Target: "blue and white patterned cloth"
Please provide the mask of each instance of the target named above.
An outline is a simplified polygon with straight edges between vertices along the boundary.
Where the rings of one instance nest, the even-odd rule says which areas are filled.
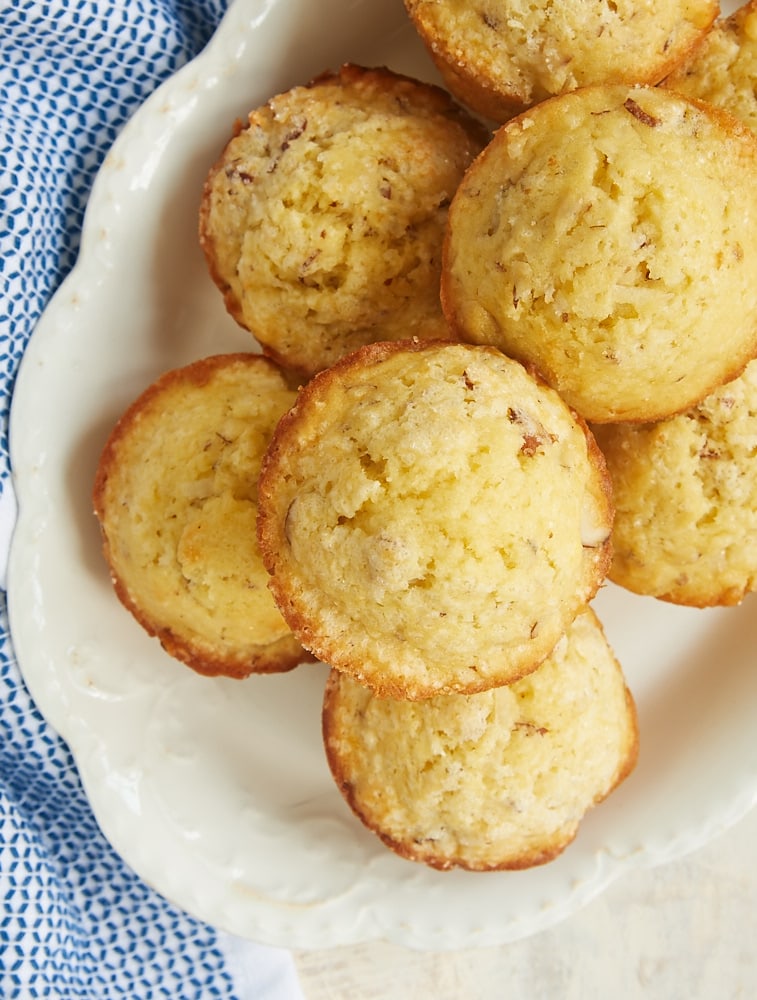
[[[291,1000],[301,997],[291,956],[286,951],[242,942],[190,918],[143,884],[112,850],[97,828],[68,748],[44,721],[28,694],[16,664],[8,631],[4,586],[0,578],[0,845],[0,996],[5,1000],[96,1000],[166,998],[173,1000]],[[0,564],[7,548],[14,511],[8,461],[8,413],[17,366],[41,312],[76,259],[84,209],[96,171],[117,133],[151,91],[204,46],[224,13],[226,0],[0,0],[0,210],[2,214],[0,275]]]

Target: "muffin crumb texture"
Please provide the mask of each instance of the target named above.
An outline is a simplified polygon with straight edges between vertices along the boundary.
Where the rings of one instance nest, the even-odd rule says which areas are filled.
[[[732,113],[751,129],[757,133],[757,15],[757,0],[750,0],[728,17],[718,20],[702,41],[689,56],[665,81],[665,86],[691,97],[705,100]]]

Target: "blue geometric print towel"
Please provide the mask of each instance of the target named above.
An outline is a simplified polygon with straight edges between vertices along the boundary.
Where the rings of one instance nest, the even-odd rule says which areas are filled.
[[[46,725],[23,684],[9,639],[4,590],[0,592],[0,996],[5,1000],[99,1000],[165,998],[172,1000],[293,1000],[300,996],[291,956],[283,950],[239,942],[185,915],[141,882],[111,849],[96,825],[67,745]],[[84,209],[96,172],[119,130],[155,87],[201,50],[218,25],[228,0],[0,0],[0,406],[0,558],[13,512],[8,460],[8,412],[17,365],[41,312],[76,260]]]

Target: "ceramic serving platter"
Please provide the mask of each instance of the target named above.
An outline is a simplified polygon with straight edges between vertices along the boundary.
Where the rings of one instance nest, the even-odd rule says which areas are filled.
[[[215,352],[254,349],[251,338],[229,318],[205,270],[196,235],[199,195],[205,173],[230,135],[235,120],[270,96],[347,61],[390,68],[438,81],[397,0],[236,0],[208,48],[152,96],[122,132],[99,174],[87,213],[79,262],[41,319],[21,367],[12,412],[12,459],[20,512],[9,568],[9,601],[13,638],[25,679],[41,711],[69,743],[103,833],[140,876],[187,911],[240,936],[290,947],[322,947],[381,938],[431,950],[513,942],[564,919],[618,877],[689,852],[735,822],[757,799],[757,605],[752,597],[738,608],[702,611],[674,607],[606,586],[594,603],[637,701],[642,745],[637,770],[623,786],[585,819],[576,840],[558,860],[539,868],[516,873],[440,873],[394,856],[351,815],[329,775],[321,744],[320,711],[326,667],[306,664],[289,674],[238,681],[203,678],[166,656],[117,603],[109,581],[91,505],[91,487],[101,447],[121,411],[161,372]]]

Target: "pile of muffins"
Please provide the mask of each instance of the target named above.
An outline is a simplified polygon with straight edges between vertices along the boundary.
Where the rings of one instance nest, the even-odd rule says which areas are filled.
[[[500,0],[406,0],[407,11],[449,91],[390,71],[349,65],[272,98],[240,124],[206,176],[198,229],[209,272],[230,313],[255,339],[250,353],[218,354],[164,374],[128,407],[101,453],[93,501],[116,594],[170,654],[201,673],[244,678],[318,660],[330,666],[322,710],[325,755],[336,783],[356,816],[397,854],[439,869],[518,869],[547,862],[568,847],[586,813],[631,774],[638,755],[635,702],[590,602],[607,578],[637,593],[698,607],[737,603],[757,586],[757,555],[744,541],[757,531],[757,0],[722,21],[711,0],[663,3],[652,12],[626,1],[575,8]]]

